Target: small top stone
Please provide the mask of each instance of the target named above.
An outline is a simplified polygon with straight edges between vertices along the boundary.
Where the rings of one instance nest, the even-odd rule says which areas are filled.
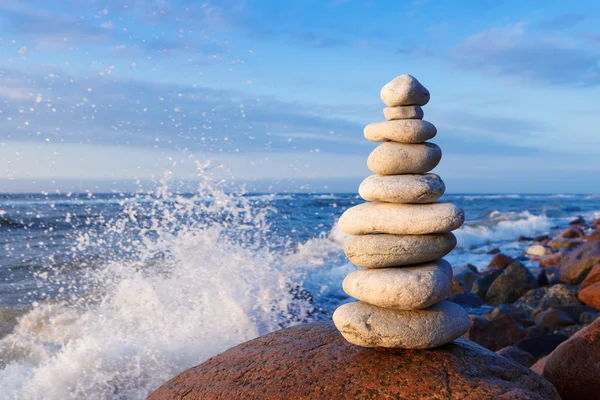
[[[397,77],[383,87],[380,94],[382,100],[388,107],[407,106],[413,105],[420,106],[426,105],[430,99],[430,93],[417,79],[408,74],[404,74]]]

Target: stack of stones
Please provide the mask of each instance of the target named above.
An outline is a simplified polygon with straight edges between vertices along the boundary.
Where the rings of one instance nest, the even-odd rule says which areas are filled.
[[[343,231],[354,236],[345,244],[345,253],[352,263],[364,269],[352,272],[343,281],[344,292],[360,301],[342,305],[333,314],[334,323],[347,341],[360,346],[417,349],[434,348],[450,342],[464,334],[470,326],[469,316],[461,306],[443,300],[448,294],[452,277],[452,266],[442,258],[456,246],[456,238],[451,232],[464,224],[464,212],[451,203],[436,202],[444,193],[445,185],[438,175],[429,173],[441,160],[441,150],[436,144],[425,142],[434,137],[437,131],[433,124],[423,120],[422,106],[428,103],[431,94],[411,75],[401,75],[382,87],[381,98],[385,104],[384,115],[387,121],[370,124],[364,130],[365,137],[372,142],[383,142],[368,157],[368,168],[376,174],[365,179],[360,186],[359,193],[367,202],[349,209],[340,217],[339,224]]]

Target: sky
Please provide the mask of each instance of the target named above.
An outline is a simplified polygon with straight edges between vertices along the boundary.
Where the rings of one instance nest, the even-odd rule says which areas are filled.
[[[535,1],[484,1],[232,0],[210,1],[176,0],[0,0],[0,192],[90,190],[95,191],[128,190],[141,183],[169,179],[195,180],[204,177],[248,184],[249,190],[338,191],[355,192],[360,181],[370,174],[365,160],[376,145],[363,139],[364,125],[383,120],[380,88],[399,74],[410,73],[431,91],[431,102],[424,107],[425,119],[437,126],[438,134],[432,141],[443,149],[443,160],[434,171],[442,177],[451,193],[600,193],[600,4],[596,1],[561,2]]]

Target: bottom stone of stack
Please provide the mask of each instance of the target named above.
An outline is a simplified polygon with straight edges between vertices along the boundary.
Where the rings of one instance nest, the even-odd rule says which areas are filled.
[[[434,348],[446,344],[463,335],[469,328],[471,323],[467,312],[461,307],[452,302],[442,301],[426,309],[405,311],[378,307],[362,302],[347,303],[339,307],[333,314],[333,321],[346,340],[358,346],[415,349],[423,349]]]
[[[385,268],[353,271],[343,280],[343,289],[349,295],[361,301],[383,308],[393,308],[397,310],[414,310],[426,308],[444,299],[449,291],[453,274],[452,266],[446,261],[442,259],[435,262],[395,268]]]

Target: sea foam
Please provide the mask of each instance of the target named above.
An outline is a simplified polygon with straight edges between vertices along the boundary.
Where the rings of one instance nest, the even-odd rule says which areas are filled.
[[[182,371],[234,345],[279,328],[308,320],[314,311],[309,296],[302,296],[300,275],[281,254],[273,251],[264,239],[269,228],[265,221],[267,210],[255,208],[241,196],[227,194],[211,183],[201,184],[196,195],[189,198],[176,196],[163,189],[151,195],[143,195],[147,201],[130,203],[119,219],[106,222],[113,235],[123,235],[123,244],[129,248],[127,260],[115,259],[89,268],[80,277],[80,292],[59,301],[35,303],[32,310],[20,318],[14,331],[0,340],[0,384],[3,399],[56,399],[77,398],[142,399],[162,383]],[[81,234],[75,251],[84,251],[87,246],[105,246],[104,239],[85,233]],[[138,223],[141,218],[148,218],[133,238],[123,234],[129,225]],[[38,277],[41,290],[49,277]],[[64,292],[77,293],[71,287]]]

